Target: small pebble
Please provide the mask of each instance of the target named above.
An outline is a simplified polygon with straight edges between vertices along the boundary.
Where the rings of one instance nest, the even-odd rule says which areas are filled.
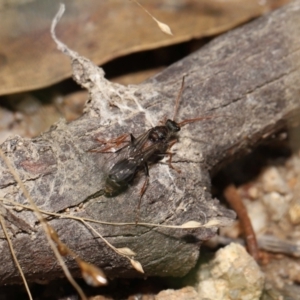
[[[297,225],[300,224],[300,204],[297,203],[293,205],[289,208],[288,216],[289,215],[290,220],[293,225]]]
[[[289,193],[290,190],[287,184],[283,179],[280,174],[277,168],[273,167],[269,167],[263,172],[262,177],[263,189],[267,192],[276,192],[281,194],[285,194]]]
[[[232,243],[231,244],[217,251],[214,259],[207,264],[201,266],[198,274],[199,282],[198,286],[199,300],[256,300],[260,299],[264,286],[265,276],[255,261],[247,252],[244,247],[238,244]]]

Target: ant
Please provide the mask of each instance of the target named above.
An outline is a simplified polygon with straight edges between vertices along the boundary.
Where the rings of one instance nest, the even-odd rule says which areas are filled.
[[[148,185],[149,177],[149,172],[148,163],[157,161],[163,156],[169,155],[169,159],[168,163],[170,167],[178,171],[172,164],[172,153],[167,151],[177,142],[176,135],[184,125],[203,120],[213,118],[210,116],[188,119],[181,122],[176,122],[175,120],[177,113],[184,86],[185,77],[183,77],[181,87],[177,97],[173,115],[173,119],[167,119],[164,125],[159,126],[155,126],[136,138],[130,133],[130,142],[116,151],[108,151],[113,148],[112,144],[118,146],[124,142],[128,135],[127,133],[107,142],[97,139],[98,141],[107,145],[107,146],[101,149],[93,149],[89,151],[104,153],[110,152],[119,153],[116,162],[112,164],[108,171],[105,181],[104,188],[86,198],[86,200],[92,199],[103,195],[107,197],[115,197],[127,189],[139,171],[143,169],[146,176],[143,186],[140,192],[140,196],[137,208],[139,212],[142,197],[145,192]]]

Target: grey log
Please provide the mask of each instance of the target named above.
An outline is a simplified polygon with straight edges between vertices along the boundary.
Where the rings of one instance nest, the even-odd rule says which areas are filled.
[[[142,200],[140,221],[163,224],[180,224],[192,220],[204,223],[212,219],[219,220],[221,226],[228,224],[236,217],[233,212],[221,206],[210,194],[210,173],[222,163],[250,150],[260,141],[284,126],[288,117],[300,108],[300,0],[217,38],[198,51],[171,66],[156,76],[137,86],[125,87],[105,81],[102,70],[59,43],[59,48],[71,58],[75,80],[89,91],[90,96],[83,117],[69,124],[62,121],[55,125],[47,132],[32,140],[15,137],[6,141],[1,147],[19,174],[37,205],[44,210],[63,213],[68,208],[71,213],[104,221],[125,222],[134,222],[140,189],[144,181],[144,172],[139,172],[129,190],[114,198],[100,197],[93,202],[86,203],[83,208],[76,209],[85,198],[100,189],[103,179],[103,162],[108,159],[106,154],[87,151],[100,145],[95,138],[111,139],[127,132],[137,136],[167,117],[172,118],[174,103],[180,87],[182,76],[187,75],[177,121],[212,114],[213,118],[184,126],[178,135],[178,141],[172,148],[174,166],[180,169],[181,173],[169,168],[166,163],[160,162],[150,166],[150,183]],[[137,253],[136,259],[143,265],[146,276],[183,276],[194,266],[198,258],[201,242],[215,235],[218,227],[193,230],[152,228],[140,226],[93,226],[116,247],[128,247]],[[47,244],[43,232],[30,211],[18,212],[2,208],[2,212],[15,234],[12,239],[18,258],[28,280],[49,279],[63,275]],[[126,259],[117,255],[79,222],[67,219],[53,219],[49,222],[57,231],[62,240],[84,259],[101,267],[109,277],[131,277],[140,276]],[[2,160],[0,166],[2,175],[0,179],[1,196],[26,204],[26,199]],[[21,281],[6,243],[3,238],[0,242],[1,251],[0,284]],[[77,265],[70,259],[67,263],[73,273],[79,275]],[[37,231],[32,231],[22,222],[13,222],[20,218]]]

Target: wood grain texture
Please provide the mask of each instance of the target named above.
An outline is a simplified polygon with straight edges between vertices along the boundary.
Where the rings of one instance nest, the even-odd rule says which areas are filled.
[[[134,222],[139,190],[143,183],[143,173],[139,174],[128,191],[115,198],[97,198],[98,202],[87,203],[84,208],[76,212],[75,208],[89,195],[100,189],[103,182],[103,162],[108,159],[106,154],[87,152],[98,145],[95,138],[108,139],[127,132],[137,136],[173,113],[175,99],[179,90],[182,77],[186,74],[186,83],[178,115],[178,121],[198,116],[215,115],[213,119],[184,126],[178,136],[178,142],[172,148],[174,155],[173,164],[182,171],[178,173],[161,162],[150,166],[150,184],[142,200],[140,222],[171,224],[181,224],[189,220],[206,221],[218,218],[223,225],[229,224],[236,214],[220,205],[210,194],[210,173],[221,164],[251,150],[259,141],[269,136],[286,124],[287,118],[300,108],[300,24],[299,20],[300,0],[215,39],[200,50],[171,66],[156,76],[140,85],[125,87],[105,81],[103,72],[89,61],[61,45],[61,49],[71,58],[75,80],[89,90],[90,96],[83,117],[67,125],[62,121],[53,126],[51,130],[32,140],[15,137],[8,140],[1,146],[16,169],[39,207],[47,211],[61,212],[68,208],[74,214],[91,217],[103,221]],[[129,247],[138,254],[135,259],[141,262],[147,276],[183,276],[194,266],[198,258],[200,243],[216,234],[218,227],[193,230],[176,230],[129,226],[121,227],[100,225],[95,227],[116,247]],[[57,231],[64,242],[86,260],[103,268],[109,277],[129,277],[140,276],[126,260],[116,254],[96,238],[80,222],[64,219],[54,219],[49,222]],[[45,278],[49,279],[63,275],[51,253],[39,226],[35,226],[35,219],[30,212],[13,212],[14,215],[24,220],[37,230],[30,235],[22,230],[22,226],[14,225],[16,234],[12,240],[26,277],[30,280]],[[7,168],[1,160],[0,196],[23,203],[26,201]],[[0,284],[17,281],[19,277],[13,263],[5,240],[0,240],[2,262],[0,269]],[[76,266],[72,260],[67,263],[74,274],[79,274]]]

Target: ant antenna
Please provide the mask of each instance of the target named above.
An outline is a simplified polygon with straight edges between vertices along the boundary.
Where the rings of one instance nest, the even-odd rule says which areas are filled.
[[[185,76],[183,76],[180,90],[178,95],[176,99],[176,102],[174,110],[173,121],[175,121],[175,118],[177,114],[179,105],[179,102],[181,98],[184,86]]]
[[[179,127],[181,127],[187,124],[193,123],[199,121],[211,119],[219,116],[217,115],[210,115],[206,116],[195,118],[185,120],[178,123]],[[184,75],[182,79],[182,82],[180,90],[176,100],[176,102],[174,110],[173,120],[174,122],[178,111],[179,104],[183,91],[184,87],[185,77],[187,75]]]
[[[189,119],[183,121],[177,124],[181,127],[187,124],[193,123],[198,121],[210,119],[217,117],[214,115],[209,115],[211,116],[206,116],[197,118]]]

